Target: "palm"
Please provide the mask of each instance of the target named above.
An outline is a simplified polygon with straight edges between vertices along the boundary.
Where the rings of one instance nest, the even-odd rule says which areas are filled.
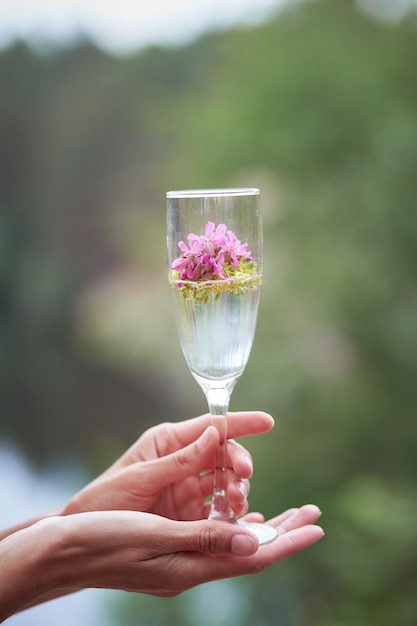
[[[190,521],[199,519],[203,519],[207,517],[208,508],[205,502],[205,496],[202,492],[198,479],[192,476],[173,484],[162,490],[159,496],[148,511],[174,520],[183,521]]]

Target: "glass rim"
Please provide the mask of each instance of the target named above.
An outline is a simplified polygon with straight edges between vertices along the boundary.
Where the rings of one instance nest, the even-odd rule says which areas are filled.
[[[166,192],[166,196],[168,199],[175,198],[193,198],[216,197],[239,196],[244,196],[259,195],[261,191],[257,188],[215,188],[211,189],[196,189],[174,190]]]

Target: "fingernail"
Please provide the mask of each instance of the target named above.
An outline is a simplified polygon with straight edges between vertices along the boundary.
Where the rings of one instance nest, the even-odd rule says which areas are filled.
[[[319,516],[323,515],[322,514],[322,512],[318,506],[314,504],[305,504],[307,505],[303,505],[301,508],[305,510],[306,509],[314,509],[314,512]]]
[[[253,555],[256,551],[258,547],[255,539],[249,535],[245,534],[239,534],[233,536],[231,545],[233,554],[240,556],[248,556]]]
[[[212,426],[209,426],[203,433],[197,441],[197,445],[198,449],[202,451],[206,448],[209,441],[211,437],[211,432]]]

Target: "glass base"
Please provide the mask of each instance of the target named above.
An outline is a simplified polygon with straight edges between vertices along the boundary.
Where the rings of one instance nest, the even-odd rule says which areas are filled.
[[[247,529],[253,533],[258,539],[260,545],[268,543],[276,538],[278,534],[275,528],[266,524],[259,523],[253,522],[244,522],[240,521],[235,522],[240,526]]]
[[[233,512],[223,491],[214,495],[208,519],[212,520],[224,521],[238,525],[251,531],[258,539],[260,545],[267,543],[275,539],[278,534],[275,528],[264,523],[252,522],[247,522],[235,519]]]

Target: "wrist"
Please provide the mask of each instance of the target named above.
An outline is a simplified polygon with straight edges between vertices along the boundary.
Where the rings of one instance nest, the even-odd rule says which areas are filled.
[[[14,526],[4,529],[0,531],[0,541],[13,534],[19,531],[27,528],[32,526],[36,523],[47,518],[53,517],[60,516],[64,515],[66,510],[65,507],[61,507],[61,508],[51,511],[16,524]]]
[[[71,587],[71,565],[68,557],[69,535],[61,521],[62,517],[50,517],[35,523],[29,527],[16,532],[0,542],[0,561],[2,565],[0,572],[0,622],[15,613],[52,598],[76,590]]]

